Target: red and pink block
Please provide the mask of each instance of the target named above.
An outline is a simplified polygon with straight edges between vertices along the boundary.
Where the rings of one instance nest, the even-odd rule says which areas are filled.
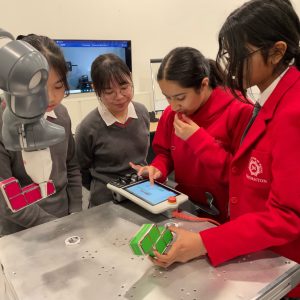
[[[0,182],[0,188],[7,204],[11,211],[14,212],[18,211],[49,196],[55,193],[55,187],[52,180],[40,184],[33,183],[22,188],[19,183],[17,179],[13,177],[7,179]],[[45,188],[45,193],[42,193],[41,188]]]

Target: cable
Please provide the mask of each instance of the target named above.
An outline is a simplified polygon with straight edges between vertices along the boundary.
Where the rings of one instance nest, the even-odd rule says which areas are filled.
[[[188,215],[182,212],[180,212],[177,210],[176,210],[172,212],[172,217],[175,218],[184,220],[188,221],[205,222],[209,222],[214,224],[218,226],[220,225],[220,223],[212,219],[208,218],[201,218],[196,216]]]

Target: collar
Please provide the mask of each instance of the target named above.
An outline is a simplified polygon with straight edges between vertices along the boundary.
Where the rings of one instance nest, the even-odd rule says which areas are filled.
[[[121,123],[120,122],[107,108],[103,103],[101,100],[99,100],[98,111],[101,117],[106,124],[108,126],[112,125],[117,122],[117,123]],[[126,119],[124,123],[130,118],[138,119],[134,106],[132,102],[130,102],[128,106],[128,111]]]
[[[234,99],[234,97],[229,90],[229,89],[218,86],[212,90],[211,94],[203,106],[200,107],[197,112],[190,116],[191,119],[198,124],[202,124],[199,126],[208,126],[205,124],[209,124],[219,117],[221,112],[222,113]]]
[[[259,106],[263,106],[274,90],[278,84],[279,82],[289,69],[288,67],[284,72],[283,72],[268,86],[266,90],[261,93],[259,99],[256,101],[261,105]]]
[[[53,110],[49,112],[45,112],[44,116],[46,117],[44,118],[50,117],[56,119],[57,119],[57,115],[55,114],[54,110]]]

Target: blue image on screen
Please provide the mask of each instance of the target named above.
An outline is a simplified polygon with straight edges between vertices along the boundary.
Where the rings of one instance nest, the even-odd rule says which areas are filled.
[[[61,49],[66,60],[68,71],[67,78],[70,90],[70,94],[93,92],[91,74],[90,74],[92,62],[100,55],[110,53],[112,53],[118,56],[126,63],[130,70],[132,69],[131,54],[131,40],[76,40],[56,39],[55,42]]]
[[[152,205],[156,205],[162,202],[167,200],[169,196],[176,196],[179,194],[174,191],[160,185],[156,183],[152,186],[149,181],[144,181],[146,182],[139,183],[135,185],[125,188],[125,190],[138,197],[142,199]]]

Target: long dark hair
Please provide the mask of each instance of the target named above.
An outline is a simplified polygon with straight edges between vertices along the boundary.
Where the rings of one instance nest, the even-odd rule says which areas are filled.
[[[115,82],[120,85],[127,83],[132,84],[132,79],[130,70],[126,64],[121,58],[114,54],[108,53],[109,54],[104,54],[97,57],[93,62],[91,68],[91,77],[93,82],[93,86],[96,94],[100,97],[104,90],[110,87],[111,82]]]
[[[194,88],[195,90],[199,90],[202,81],[205,77],[209,77],[209,84],[213,89],[217,86],[223,84],[223,80],[224,76],[220,67],[217,67],[217,63],[215,61],[206,59],[199,50],[189,47],[177,47],[169,52],[164,58],[159,68],[157,75],[157,80],[159,81],[163,79],[172,81],[176,81],[181,87],[188,88]]]
[[[67,79],[67,74],[68,70],[66,62],[63,54],[61,50],[57,44],[53,40],[48,37],[40,35],[32,34],[27,35],[19,35],[16,40],[21,40],[27,42],[44,55],[50,67],[56,71],[64,86],[66,96],[69,95],[69,85]]]
[[[294,58],[294,65],[300,70],[300,49],[299,45],[300,33],[300,25],[299,18],[289,0],[252,0],[247,2],[231,13],[222,27],[218,35],[219,49],[217,56],[217,62],[222,62],[222,58],[227,54],[229,59],[226,65],[226,76],[225,81],[234,94],[237,88],[245,97],[246,93],[243,87],[243,82],[248,80],[247,75],[244,79],[244,74],[249,74],[248,61],[247,56],[249,52],[246,47],[248,43],[260,49],[266,63],[270,52],[269,51],[277,41],[284,41],[287,45],[287,49],[282,59],[273,72],[280,72],[290,64]],[[243,72],[245,58],[247,60],[245,65],[247,69]]]

